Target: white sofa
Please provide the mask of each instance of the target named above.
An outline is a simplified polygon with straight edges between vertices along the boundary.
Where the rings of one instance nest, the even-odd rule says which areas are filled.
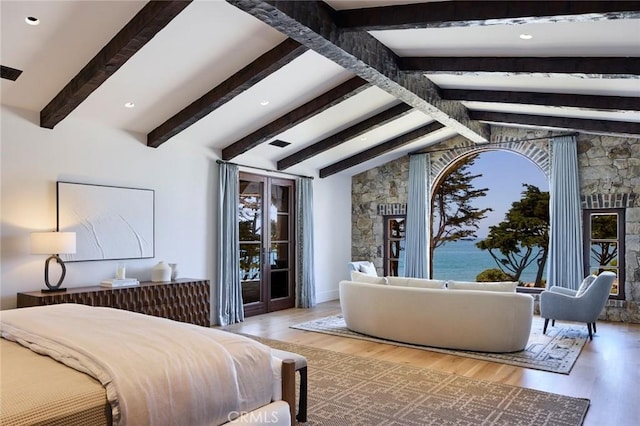
[[[393,341],[443,348],[490,352],[510,352],[523,350],[529,338],[533,312],[533,298],[529,295],[514,292],[421,288],[348,281],[341,281],[339,287],[341,308],[347,327],[356,332]]]

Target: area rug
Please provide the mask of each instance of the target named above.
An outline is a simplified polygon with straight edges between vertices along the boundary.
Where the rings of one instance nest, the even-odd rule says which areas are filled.
[[[589,406],[589,399],[571,397],[487,381],[390,362],[356,356],[263,338],[248,336],[272,347],[297,353],[306,357],[308,364],[308,421],[308,425],[332,425],[358,426],[395,425],[399,426],[430,425],[484,425],[557,426],[582,425]]]
[[[536,316],[533,321],[530,338],[525,349],[519,352],[507,353],[494,353],[454,350],[402,343],[378,338],[354,332],[348,329],[341,314],[327,317],[291,326],[291,328],[383,343],[466,357],[562,374],[569,374],[579,355],[588,337],[586,328],[572,325],[556,323],[555,327],[549,327],[546,335],[542,334],[542,319]]]

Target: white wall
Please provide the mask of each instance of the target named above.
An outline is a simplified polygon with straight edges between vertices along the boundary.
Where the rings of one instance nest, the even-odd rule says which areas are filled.
[[[340,280],[344,280],[349,278],[347,263],[351,260],[351,177],[345,177],[334,175],[326,179],[314,179],[314,220],[315,226],[314,265],[316,272],[316,302],[321,302],[338,299],[338,284]]]
[[[73,119],[73,113],[52,130],[38,127],[38,113],[2,107],[1,115],[1,196],[0,309],[15,308],[17,292],[37,290],[44,287],[43,276],[45,256],[29,254],[29,234],[34,231],[56,230],[56,180],[152,189],[155,193],[155,259],[127,260],[127,275],[142,280],[150,280],[152,267],[160,260],[179,263],[179,276],[214,280],[217,245],[215,241],[215,207],[217,187],[217,166],[211,153],[201,148],[169,141],[157,149],[147,148],[144,136]],[[346,264],[350,257],[350,177],[333,177],[314,180],[317,300],[321,302],[337,298],[337,282],[346,276]],[[64,287],[77,287],[98,284],[100,280],[113,277],[116,261],[68,262]]]

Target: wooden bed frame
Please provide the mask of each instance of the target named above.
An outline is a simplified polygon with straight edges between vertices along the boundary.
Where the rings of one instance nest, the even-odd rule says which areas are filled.
[[[295,401],[295,361],[292,359],[283,359],[281,369],[282,391],[282,399],[289,404],[291,422],[293,425],[295,417],[295,411],[296,404]]]

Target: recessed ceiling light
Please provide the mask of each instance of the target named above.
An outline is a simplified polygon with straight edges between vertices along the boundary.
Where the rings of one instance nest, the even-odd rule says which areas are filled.
[[[530,34],[529,34],[524,33],[519,35],[519,38],[523,40],[529,40],[533,38],[534,37]]]
[[[40,20],[38,18],[31,16],[29,16],[25,18],[25,22],[30,25],[35,26],[40,24]]]
[[[267,106],[270,102],[267,100],[262,100],[260,103],[261,106]]]
[[[123,105],[127,108],[134,108],[135,106],[136,105],[132,102],[128,102]]]

